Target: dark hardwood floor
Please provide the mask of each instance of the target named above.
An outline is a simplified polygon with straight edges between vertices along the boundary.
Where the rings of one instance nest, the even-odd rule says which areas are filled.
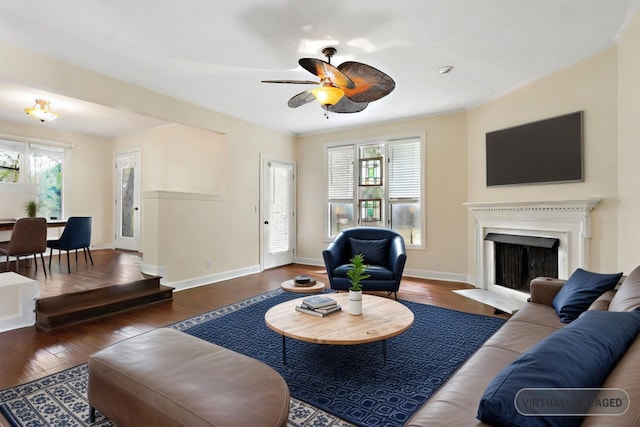
[[[89,355],[109,345],[158,327],[165,326],[195,315],[280,287],[282,282],[300,274],[307,274],[323,282],[329,283],[323,267],[294,264],[243,277],[196,288],[175,292],[173,301],[164,302],[49,332],[36,331],[35,327],[22,328],[0,334],[0,389],[12,386],[42,377],[86,362]],[[86,265],[80,252],[78,265],[72,258],[72,274],[66,273],[66,263],[63,255],[62,263],[58,264],[56,254],[52,264],[52,270],[45,280],[41,266],[37,272],[32,268],[22,267],[19,272],[40,281],[41,296],[48,296],[98,286],[103,286],[110,281],[121,282],[140,278],[140,257],[135,253],[107,250],[93,251],[95,266]],[[452,290],[470,288],[467,284],[421,279],[403,278],[398,298],[479,314],[494,316],[493,308],[453,293]]]
[[[71,274],[68,273],[66,255],[63,251],[59,261],[58,253],[54,251],[50,270],[48,266],[48,256],[43,259],[48,273],[45,277],[39,258],[37,263],[38,269],[34,268],[33,258],[20,260],[18,272],[13,260],[10,265],[10,270],[40,282],[40,298],[43,298],[92,289],[115,284],[123,284],[143,279],[145,275],[141,273],[141,258],[139,253],[115,250],[95,250],[91,252],[94,261],[94,265],[84,258],[83,252],[79,251],[76,259],[75,252],[71,252]],[[6,265],[4,261],[0,263],[0,273],[5,271]]]

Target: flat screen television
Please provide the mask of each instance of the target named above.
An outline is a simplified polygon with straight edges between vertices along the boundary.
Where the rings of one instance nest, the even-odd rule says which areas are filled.
[[[583,111],[573,113],[487,133],[486,138],[486,172],[487,186],[496,186],[541,183],[576,182],[583,180]]]

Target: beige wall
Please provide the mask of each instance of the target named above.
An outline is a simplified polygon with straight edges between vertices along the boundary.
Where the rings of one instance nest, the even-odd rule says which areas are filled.
[[[30,140],[36,139],[68,144],[74,147],[67,149],[65,161],[65,175],[63,201],[65,216],[92,216],[92,245],[99,247],[108,247],[112,245],[112,217],[110,199],[104,194],[110,194],[112,185],[109,179],[111,175],[111,140],[90,135],[52,130],[51,128],[0,121],[0,133]],[[16,200],[13,196],[0,192],[0,203],[3,211]],[[12,216],[23,216],[23,212],[19,209]]]
[[[165,264],[151,266],[166,269],[170,281],[180,287],[183,282],[211,281],[217,273],[251,270],[259,264],[260,242],[259,201],[260,159],[264,157],[274,160],[295,161],[294,137],[273,131],[127,83],[5,43],[0,41],[0,57],[6,58],[0,70],[0,78],[113,108],[126,110],[224,135],[227,149],[227,172],[223,200],[212,202],[211,211],[198,212],[195,216],[208,218],[216,226],[203,230],[193,218],[191,205],[167,210],[162,220],[155,218],[151,223],[160,225],[157,251],[162,253],[153,262],[161,261]],[[96,185],[93,193],[84,196],[84,204],[89,200],[100,205],[107,203],[110,208],[112,180],[110,172],[100,177],[101,185]],[[194,240],[187,243],[167,241],[166,236],[193,236]],[[180,261],[186,252],[199,267],[192,269]],[[115,146],[111,145],[105,158],[109,166],[112,162]],[[215,255],[211,269],[205,269],[204,258]],[[105,218],[112,218],[108,209],[103,212]],[[104,192],[99,195],[95,192],[99,187]],[[112,235],[112,226],[109,219],[109,228]],[[201,248],[209,248],[203,253]]]
[[[227,186],[228,166],[227,144],[225,136],[214,132],[178,124],[170,124],[124,136],[115,140],[113,147],[116,152],[133,148],[140,148],[142,156],[142,172],[141,181],[142,191],[167,191],[212,194],[224,194]]]
[[[640,240],[640,193],[639,189],[640,179],[640,57],[640,14],[638,14],[625,32],[619,44],[618,97],[618,165],[617,172],[619,201],[618,205],[617,260],[617,269],[628,273],[640,263],[640,252],[637,247]]]
[[[298,154],[298,257],[308,262],[322,263],[322,251],[329,242],[323,238],[323,216],[325,149],[326,143],[371,141],[381,137],[395,138],[409,136],[425,137],[426,187],[426,250],[413,249],[408,251],[408,257],[405,271],[412,276],[459,280],[466,279],[466,211],[462,204],[466,201],[467,175],[467,156],[466,152],[467,126],[467,113],[460,113],[411,120],[351,130],[301,137],[297,140]]]
[[[598,271],[617,271],[618,197],[617,181],[617,47],[609,49],[484,105],[469,112],[468,131],[468,202],[573,200],[592,198],[603,198],[603,202],[592,211],[593,236],[591,242],[589,268]],[[487,132],[580,110],[584,111],[584,182],[575,183],[497,187],[487,188],[485,174],[485,136]],[[469,221],[468,257],[468,269],[471,278],[475,277],[474,269],[472,225]]]
[[[640,154],[638,113],[640,109],[640,62],[637,53],[640,48],[640,24],[637,16],[621,38],[620,44],[466,113],[448,114],[331,133],[293,138],[249,123],[0,42],[0,56],[12,59],[3,62],[0,78],[115,108],[122,108],[214,134],[212,146],[193,147],[194,151],[204,150],[214,163],[224,157],[224,177],[211,168],[206,179],[166,181],[157,171],[147,171],[149,214],[148,226],[154,234],[145,251],[145,261],[158,268],[166,268],[169,282],[187,285],[255,269],[260,259],[260,164],[263,159],[297,161],[298,179],[298,260],[319,263],[326,243],[322,235],[324,182],[324,145],[329,142],[369,140],[378,137],[426,136],[426,250],[410,250],[406,270],[410,275],[459,280],[474,277],[470,220],[463,202],[560,200],[600,197],[605,201],[594,210],[590,268],[601,271],[628,271],[638,263],[634,244],[640,236],[640,201],[636,187],[640,173],[635,163]],[[485,132],[584,109],[585,113],[585,181],[580,183],[491,188],[485,187],[484,156]],[[115,150],[135,143],[124,140],[111,142],[81,135],[44,135],[6,125],[4,133],[23,134],[77,144],[73,151],[72,176],[85,181],[74,189],[68,212],[84,215],[88,205],[97,221],[94,231],[96,241],[109,242],[112,234],[111,213],[112,176],[110,166]],[[176,154],[169,142],[181,137],[164,133],[165,141],[155,146],[148,138],[138,142],[143,148],[143,157],[166,163]],[[212,269],[206,269],[204,260],[211,257]],[[188,197],[175,197],[175,193],[192,194]]]

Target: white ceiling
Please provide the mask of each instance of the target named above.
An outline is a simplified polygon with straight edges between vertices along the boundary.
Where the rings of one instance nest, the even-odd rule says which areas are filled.
[[[477,106],[615,44],[627,21],[635,14],[640,0],[322,0],[239,0],[231,1],[209,0],[67,0],[58,2],[35,0],[0,0],[0,39],[266,127],[296,135],[466,109]],[[311,103],[293,110],[286,106],[288,99],[309,86],[262,84],[263,79],[311,79],[315,78],[296,64],[300,57],[322,57],[320,50],[326,46],[337,46],[338,53],[331,62],[336,65],[347,60],[361,61],[387,73],[397,82],[395,91],[356,114],[331,114],[327,121],[319,104]],[[62,118],[45,125],[111,136],[155,125],[158,121],[5,82],[0,82],[0,119],[33,121],[22,112],[37,97],[47,96]],[[456,66],[451,74],[438,74],[437,68],[444,65]],[[97,113],[103,122],[99,129],[86,117]]]

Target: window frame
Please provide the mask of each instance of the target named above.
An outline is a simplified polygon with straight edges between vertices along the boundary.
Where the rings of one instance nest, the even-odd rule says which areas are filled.
[[[13,136],[0,134],[0,146],[4,143],[8,146],[20,147],[19,174],[17,182],[0,182],[0,193],[10,193],[26,191],[31,192],[28,188],[35,188],[35,197],[40,199],[41,195],[37,185],[32,178],[32,155],[42,155],[50,151],[58,154],[50,156],[60,159],[60,211],[56,217],[58,219],[65,217],[66,188],[67,174],[66,170],[68,163],[68,149],[73,147],[67,144],[51,141],[17,137]]]
[[[406,248],[417,249],[426,249],[426,184],[425,180],[426,174],[426,138],[424,133],[412,133],[405,135],[395,135],[386,137],[349,141],[339,141],[326,143],[324,147],[324,197],[323,220],[323,240],[327,242],[331,241],[337,233],[332,233],[330,203],[341,203],[351,204],[353,216],[352,221],[353,227],[371,226],[371,222],[363,221],[360,217],[360,202],[358,189],[360,182],[360,147],[375,144],[380,144],[384,146],[382,178],[382,186],[384,193],[382,197],[381,222],[380,228],[391,229],[391,214],[393,204],[415,202],[415,199],[393,198],[389,197],[390,163],[390,148],[393,144],[415,140],[419,143],[420,163],[419,179],[420,186],[418,203],[420,212],[420,243],[416,244],[405,239]],[[329,151],[340,147],[344,148],[351,147],[353,154],[353,191],[351,199],[329,199]]]

